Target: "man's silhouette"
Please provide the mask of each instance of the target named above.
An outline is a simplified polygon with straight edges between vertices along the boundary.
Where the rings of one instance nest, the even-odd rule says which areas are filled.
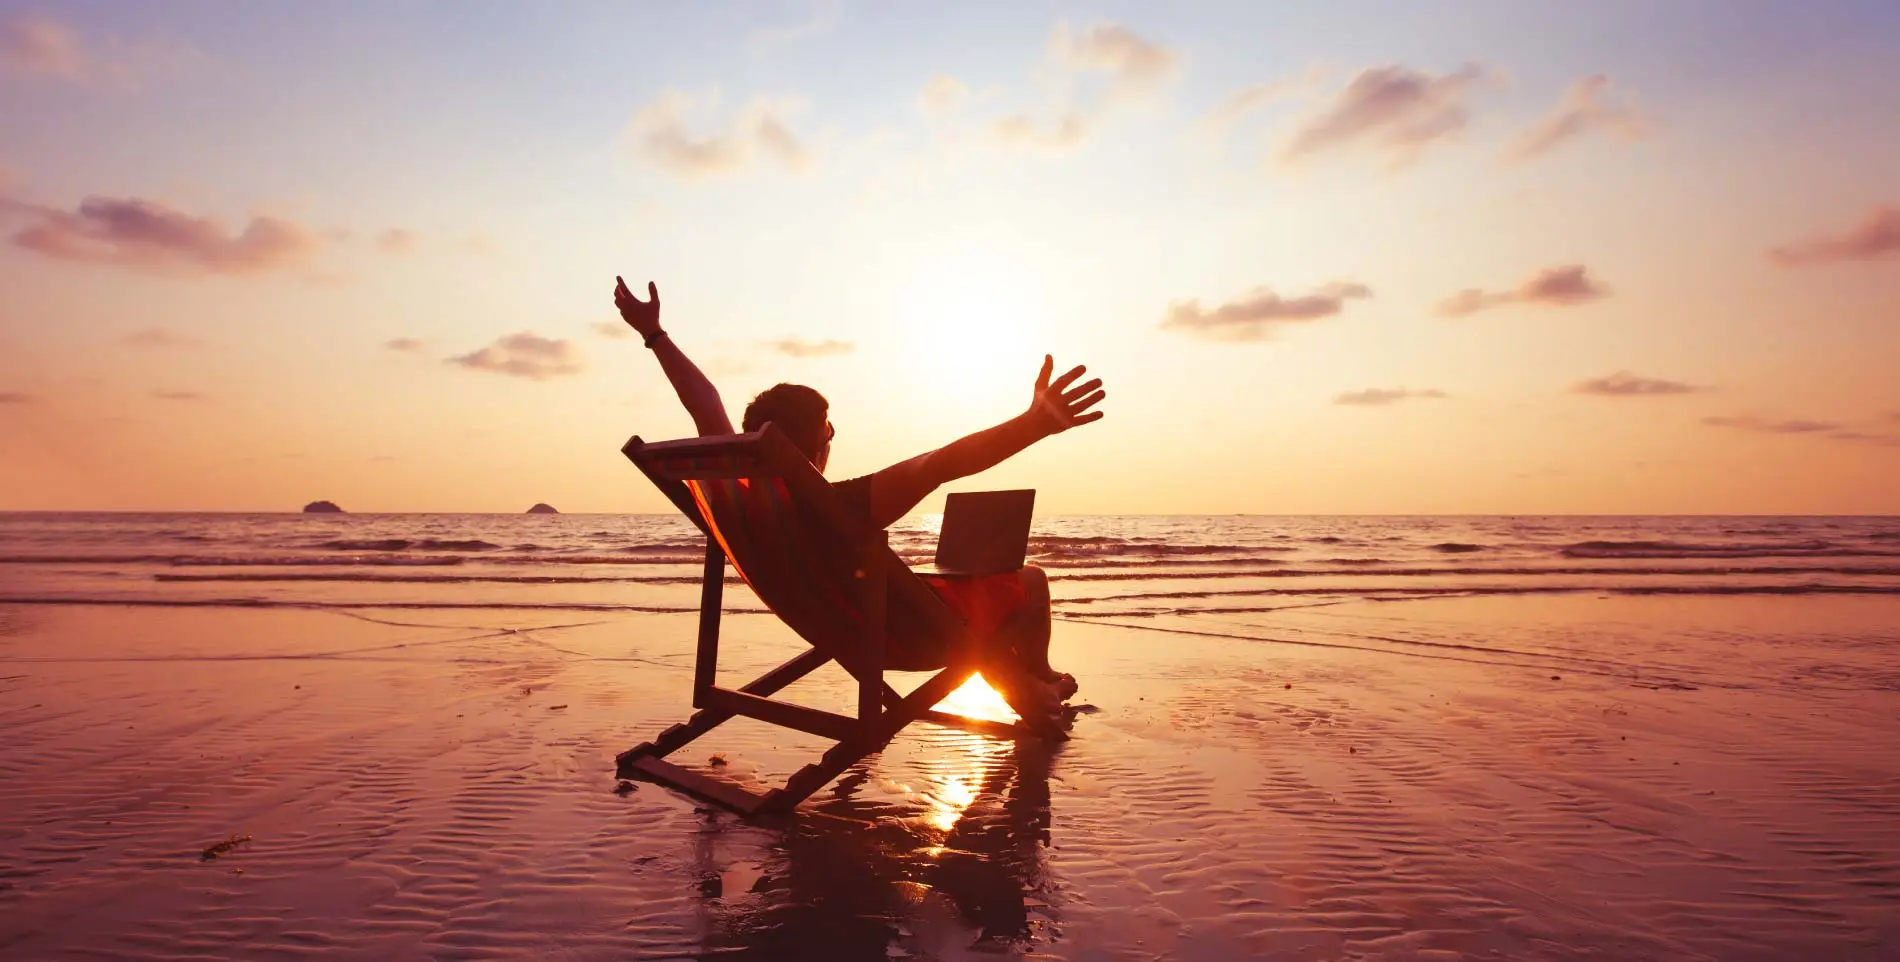
[[[901,519],[940,485],[985,471],[1044,438],[1102,418],[1103,412],[1091,409],[1106,396],[1099,378],[1071,387],[1086,371],[1079,365],[1052,381],[1053,359],[1046,355],[1028,409],[1017,417],[869,475],[833,484],[851,510],[881,529]],[[948,607],[967,623],[982,651],[982,674],[1026,721],[1041,728],[1059,723],[1061,704],[1077,690],[1073,677],[1053,671],[1048,661],[1051,617],[1047,576],[1033,564],[1013,573],[976,578],[923,577]],[[649,281],[649,301],[639,300],[618,277],[614,301],[622,316],[652,350],[702,437],[735,434],[717,389],[660,327],[658,288]],[[747,407],[742,423],[747,432],[772,423],[823,473],[836,431],[828,418],[828,402],[818,391],[802,385],[779,384],[758,395]],[[889,633],[893,639],[905,639],[910,633],[900,629]]]

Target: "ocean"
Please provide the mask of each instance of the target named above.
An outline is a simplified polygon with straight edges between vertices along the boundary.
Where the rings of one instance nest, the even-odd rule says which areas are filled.
[[[1050,571],[1058,616],[1083,619],[1245,613],[1350,600],[1551,593],[1690,595],[1900,594],[1900,517],[1509,517],[1055,516],[1036,522],[1029,559]],[[703,541],[686,520],[665,515],[0,513],[0,601],[192,605],[578,609],[668,612],[695,610]],[[892,527],[892,547],[913,564],[930,560],[940,516],[919,514]],[[734,612],[760,611],[749,591],[725,595]]]
[[[821,947],[805,957],[1736,959],[1894,960],[1900,926],[1900,517],[1044,517],[1030,553],[1053,577],[1053,662],[1080,680],[1069,740],[998,741],[917,724],[780,821],[746,822],[655,784],[616,781],[613,756],[690,717],[702,539],[683,518],[639,515],[0,514],[0,918],[0,956],[280,957],[785,958],[785,946]],[[760,791],[780,785],[831,747],[826,740],[740,718],[676,753],[677,763]],[[802,646],[737,585],[726,590],[720,666],[728,683],[758,676]],[[828,667],[784,693],[797,704],[850,711],[851,677]],[[939,518],[921,515],[896,526],[893,545],[914,562],[929,558]],[[994,693],[973,683],[944,701],[954,711],[1004,712]]]

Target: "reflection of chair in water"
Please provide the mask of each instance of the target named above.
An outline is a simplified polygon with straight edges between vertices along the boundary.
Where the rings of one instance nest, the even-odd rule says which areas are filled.
[[[1015,738],[1017,727],[938,711],[933,707],[977,672],[976,650],[967,629],[889,548],[887,536],[844,511],[837,494],[796,448],[769,424],[758,432],[647,444],[635,436],[622,450],[707,536],[693,700],[695,715],[617,757],[621,775],[645,777],[698,795],[746,814],[789,810],[866,755],[880,749],[911,721],[927,721],[993,737]],[[668,762],[663,758],[739,714],[837,741],[819,761],[799,769],[782,788],[759,794]],[[728,560],[772,611],[814,647],[736,690],[715,685],[724,568]],[[857,717],[774,700],[770,696],[834,659],[858,681]],[[882,680],[884,670],[939,672],[903,697]]]
[[[809,814],[775,832],[754,873],[731,872],[746,888],[702,889],[706,925],[702,953],[723,958],[778,960],[884,958],[891,945],[906,940],[932,958],[976,942],[994,949],[1035,939],[1031,898],[1050,903],[1044,856],[1050,819],[1049,772],[1056,747],[1029,740],[990,753],[967,741],[962,747],[943,745],[942,763],[917,786],[926,797],[925,808],[894,812],[890,806],[858,797],[861,768],[805,809]],[[714,880],[724,868],[711,848],[701,848],[700,877]]]

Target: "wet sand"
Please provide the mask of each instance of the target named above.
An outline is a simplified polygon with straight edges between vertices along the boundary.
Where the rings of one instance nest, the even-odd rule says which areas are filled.
[[[1008,745],[919,725],[784,821],[750,825],[648,783],[617,795],[611,756],[685,716],[693,619],[689,615],[0,604],[0,959],[134,958],[987,959],[1893,959],[1900,954],[1900,602],[1892,598],[1662,598],[1571,595],[1348,603],[1223,615],[1068,619],[1057,625],[1056,659],[1081,677],[1085,704],[1069,743]],[[816,754],[815,739],[737,721],[677,757],[742,781],[780,778]],[[750,677],[796,650],[785,630],[762,616],[728,618],[727,677]],[[842,674],[823,672],[792,690],[820,707],[850,704]],[[204,850],[234,836],[250,838],[207,860]]]

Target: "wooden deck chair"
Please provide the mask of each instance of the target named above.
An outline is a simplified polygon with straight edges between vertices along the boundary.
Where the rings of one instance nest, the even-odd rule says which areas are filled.
[[[643,777],[748,814],[788,811],[868,754],[879,750],[910,722],[925,721],[994,737],[1015,738],[1019,727],[936,711],[934,706],[978,670],[967,628],[889,547],[886,533],[847,513],[835,491],[791,442],[770,424],[755,433],[650,443],[632,437],[622,451],[707,535],[691,718],[616,757],[620,777]],[[670,754],[740,714],[836,741],[819,760],[798,770],[783,787],[759,793],[664,760]],[[716,684],[723,586],[728,562],[776,615],[810,644],[812,648],[737,689]],[[773,699],[774,694],[834,659],[857,680],[856,717]],[[947,643],[948,656],[938,664],[888,663],[885,635],[888,611],[902,608],[903,619]],[[885,668],[908,671],[938,670],[933,677],[902,697],[883,680]]]

